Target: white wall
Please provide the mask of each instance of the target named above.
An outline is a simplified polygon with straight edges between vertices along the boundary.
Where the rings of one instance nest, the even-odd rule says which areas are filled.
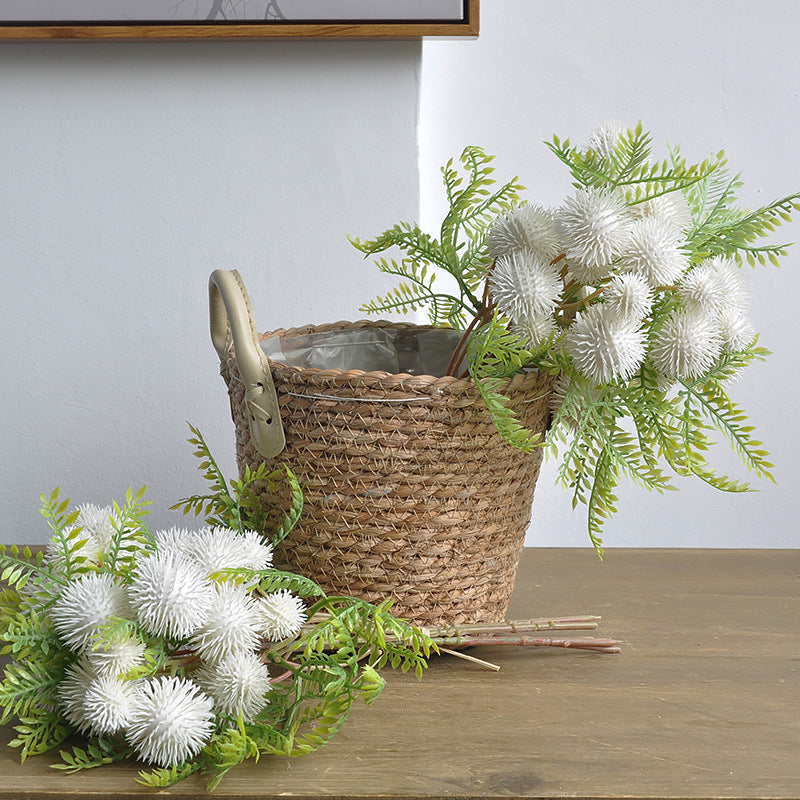
[[[164,508],[202,486],[187,439],[186,419],[202,429],[223,465],[233,475],[233,427],[208,330],[207,279],[213,268],[239,268],[250,288],[260,329],[358,317],[358,305],[383,288],[375,272],[346,241],[345,234],[370,235],[418,211],[416,124],[421,44],[410,42],[263,42],[124,43],[64,42],[0,44],[0,276],[0,372],[3,388],[0,398],[0,541],[44,542],[47,531],[38,513],[39,493],[59,485],[73,501],[103,503],[122,498],[127,487],[149,484],[155,526],[174,520]]]
[[[698,159],[725,147],[734,170],[741,170],[747,184],[741,198],[751,207],[800,189],[797,137],[800,132],[800,60],[797,56],[800,4],[790,0],[615,0],[565,0],[557,4],[522,0],[483,0],[480,38],[475,42],[429,41],[424,44],[420,128],[420,160],[423,222],[434,229],[441,218],[439,167],[468,144],[479,144],[495,155],[499,177],[520,176],[532,201],[556,206],[570,189],[566,171],[541,143],[556,133],[581,143],[603,120],[643,121],[659,139],[682,144],[685,153]],[[766,365],[753,367],[737,388],[736,398],[749,412],[773,458],[778,485],[757,483],[760,493],[729,497],[692,482],[680,481],[681,491],[658,497],[625,485],[620,494],[622,511],[606,528],[608,546],[799,546],[797,527],[800,436],[796,422],[798,322],[797,301],[800,296],[800,245],[779,270],[764,267],[752,276],[754,320],[762,335],[761,343],[775,353]],[[584,509],[572,512],[567,493],[554,486],[554,463],[546,464],[538,485],[529,545],[586,545]],[[741,476],[746,471],[725,452],[717,463]],[[783,241],[800,240],[800,224],[784,227]]]
[[[421,45],[401,42],[118,43],[52,42],[0,44],[0,231],[1,237],[0,348],[0,515],[3,541],[42,542],[47,534],[37,513],[39,493],[58,485],[77,502],[106,502],[132,485],[149,484],[156,525],[172,520],[163,508],[201,486],[186,439],[185,419],[201,426],[226,469],[233,472],[233,431],[207,330],[206,281],[214,267],[238,267],[251,287],[260,328],[358,316],[357,305],[382,289],[376,271],[353,254],[343,234],[369,235],[418,212],[416,124]],[[747,182],[744,198],[751,206],[800,187],[800,165],[795,144],[800,122],[800,64],[795,54],[800,8],[793,0],[700,2],[483,0],[480,39],[424,43],[419,134],[422,215],[427,223],[438,220],[438,167],[470,142],[496,153],[499,175],[520,174],[535,201],[556,205],[568,189],[567,176],[540,142],[556,132],[580,141],[603,119],[643,120],[656,133],[700,157],[723,146]],[[754,317],[774,357],[741,380],[737,393],[772,453],[779,483],[746,497],[725,497],[694,483],[662,498],[623,486],[622,509],[607,530],[608,545],[796,546],[798,436],[795,419],[797,315],[791,301],[800,296],[800,247],[779,270],[765,268],[754,275]],[[549,464],[539,481],[529,544],[587,545],[583,510],[573,511]],[[800,239],[800,225],[784,228],[785,239]],[[723,465],[741,473],[736,461],[724,454]]]

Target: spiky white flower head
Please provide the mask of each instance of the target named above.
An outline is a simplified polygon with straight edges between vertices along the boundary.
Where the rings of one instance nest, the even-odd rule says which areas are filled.
[[[157,552],[161,554],[170,553],[179,556],[186,556],[189,546],[196,535],[196,531],[181,527],[175,526],[154,532],[154,536]]]
[[[145,644],[130,636],[123,635],[111,640],[106,639],[98,640],[87,653],[88,660],[98,675],[107,675],[117,677],[122,677],[144,662]]]
[[[619,275],[613,276],[606,287],[603,295],[606,306],[612,314],[640,322],[651,312],[653,301],[653,292],[647,281],[642,277],[634,273],[626,273]]]
[[[555,216],[553,211],[545,209],[537,205],[525,204],[516,207],[504,215],[497,218],[489,231],[486,242],[489,254],[495,259],[517,250],[531,250],[549,263],[560,254],[560,243],[555,227]]]
[[[714,319],[701,311],[685,309],[677,309],[671,312],[658,332],[651,348],[651,360],[658,371],[668,379],[683,378],[696,378],[708,371],[716,362],[721,352],[722,343],[719,333],[719,328]]]
[[[154,635],[177,639],[189,638],[206,620],[215,596],[213,587],[201,568],[187,558],[171,552],[165,552],[141,558],[137,561],[132,582],[128,589],[130,600],[138,620],[143,627]]]
[[[602,384],[617,378],[627,380],[640,367],[645,355],[645,336],[638,321],[611,313],[604,305],[594,305],[578,315],[565,337],[565,347],[578,370],[594,384]]]
[[[237,657],[253,650],[259,639],[260,620],[255,601],[248,593],[244,587],[230,583],[220,583],[215,586],[215,595],[205,622],[197,629],[191,641],[201,658],[209,663],[216,663],[228,656],[232,655]]]
[[[139,684],[133,701],[126,735],[138,755],[148,763],[164,767],[183,763],[198,754],[213,733],[213,701],[192,682],[184,678],[172,676],[161,676]]]
[[[84,650],[97,635],[101,627],[113,617],[126,617],[131,613],[124,588],[116,583],[111,574],[92,572],[81,574],[69,583],[50,610],[49,615],[57,634],[67,647],[77,652]]]
[[[267,694],[270,688],[270,680],[268,668],[254,653],[248,653],[240,656],[234,655],[227,656],[215,665],[204,665],[193,676],[197,683],[212,697],[216,709],[222,713],[235,717],[241,712],[245,720],[252,720],[268,703]]]
[[[609,120],[600,125],[598,129],[594,131],[588,142],[588,148],[596,151],[603,156],[609,156],[613,151],[622,137],[627,133],[628,127],[622,123],[616,120]]]
[[[572,274],[582,283],[592,285],[604,278],[611,272],[613,260],[621,254],[627,246],[631,224],[631,220],[625,201],[618,193],[592,188],[582,188],[572,197],[567,199],[556,217],[556,228],[561,239]]]
[[[270,594],[260,599],[257,604],[260,620],[261,631],[270,641],[282,641],[296,635],[301,629],[306,620],[306,617],[302,600],[287,590],[281,590]]]
[[[83,527],[94,539],[100,552],[104,553],[108,552],[115,531],[114,524],[114,509],[110,506],[102,508],[93,504],[84,504],[79,506],[79,512],[76,524]]]
[[[136,695],[138,681],[126,681],[111,675],[104,675],[98,677],[88,685],[83,701],[84,716],[92,733],[103,736],[118,733],[129,724],[133,703]]]
[[[273,549],[271,544],[264,541],[261,535],[257,531],[247,530],[237,535],[241,551],[242,567],[254,570],[264,570],[272,567],[273,561]]]
[[[262,542],[258,534],[253,531],[242,533],[226,527],[202,528],[186,540],[186,554],[208,575],[227,569],[245,568],[256,570],[268,569],[272,562],[272,547]]]
[[[553,312],[563,287],[559,268],[530,250],[518,250],[499,258],[489,276],[489,285],[500,312],[515,321],[531,317],[545,316]]]
[[[687,258],[681,249],[683,238],[681,232],[669,221],[656,217],[645,217],[636,221],[631,228],[629,240],[621,259],[621,269],[641,276],[653,287],[669,285],[677,281],[688,266]]]
[[[700,264],[683,276],[678,286],[677,293],[684,305],[689,309],[700,311],[713,316],[718,314],[726,307],[728,299],[723,274],[716,269],[709,261]]]
[[[512,332],[519,336],[525,343],[526,347],[531,348],[535,348],[547,341],[557,329],[557,325],[552,314],[547,316],[527,316],[515,321],[511,328]]]
[[[81,732],[87,732],[90,728],[90,723],[86,715],[84,700],[89,689],[97,679],[97,674],[85,657],[80,659],[66,669],[65,676],[56,689],[56,697],[67,722]]]
[[[730,258],[716,256],[705,261],[701,266],[707,266],[714,271],[721,286],[725,299],[724,307],[743,310],[747,307],[749,300],[749,291],[742,278],[741,268]]]
[[[736,308],[726,308],[716,317],[723,349],[728,352],[734,352],[745,349],[752,343],[755,337],[755,329],[742,311]]]
[[[643,202],[630,206],[630,210],[634,216],[660,219],[670,223],[679,231],[684,231],[688,229],[692,220],[690,208],[683,193],[679,191],[672,191],[649,199]]]

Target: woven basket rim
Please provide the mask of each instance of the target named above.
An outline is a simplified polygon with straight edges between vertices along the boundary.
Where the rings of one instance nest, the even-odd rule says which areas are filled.
[[[289,383],[308,382],[329,388],[398,390],[428,394],[456,394],[479,391],[471,377],[437,376],[425,374],[417,375],[379,371],[328,369],[290,365],[268,357],[271,371]],[[343,320],[331,323],[311,324],[285,329],[281,328],[259,334],[260,340],[276,337],[283,338],[323,332],[374,327],[419,331],[448,330],[437,326],[382,320],[368,320],[350,321]],[[527,383],[541,380],[544,374],[534,368],[528,368],[503,381],[498,387],[501,392],[515,391]]]

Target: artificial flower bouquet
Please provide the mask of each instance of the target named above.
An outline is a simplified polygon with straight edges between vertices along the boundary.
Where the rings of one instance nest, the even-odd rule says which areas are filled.
[[[11,657],[0,686],[1,723],[16,719],[11,747],[19,747],[23,759],[61,746],[58,769],[75,772],[130,758],[149,764],[153,769],[140,773],[139,782],[152,787],[169,786],[197,772],[207,775],[212,789],[233,766],[262,754],[303,755],[321,746],[338,730],[357,697],[372,703],[382,689],[381,667],[422,672],[434,643],[424,632],[390,615],[387,602],[376,606],[355,598],[328,596],[310,579],[272,567],[272,546],[290,531],[302,510],[302,494],[291,476],[295,499],[278,535],[269,543],[252,529],[259,519],[249,491],[253,484],[286,477],[263,467],[227,483],[198,432],[194,428],[192,442],[213,492],[187,499],[176,506],[206,516],[206,527],[193,531],[181,528],[152,532],[146,527],[144,490],[128,493],[124,504],[102,509],[88,504],[74,509],[55,492],[43,498],[43,514],[53,534],[43,553],[8,546],[0,548],[0,567],[5,587],[0,594],[0,636],[3,654]],[[87,744],[69,746],[65,741],[75,732],[87,737]]]
[[[654,160],[650,133],[608,122],[581,148],[555,137],[547,146],[572,174],[574,191],[556,210],[521,201],[518,179],[496,186],[490,157],[478,147],[465,148],[457,168],[451,160],[442,170],[449,208],[437,238],[404,221],[372,240],[350,239],[361,252],[372,255],[397,247],[405,254],[400,260],[380,258],[379,270],[402,279],[396,288],[362,307],[366,313],[406,312],[427,309],[432,324],[464,330],[448,367],[448,375],[472,375],[502,436],[516,448],[561,450],[558,480],[572,492],[574,502],[588,505],[588,533],[599,551],[604,521],[616,510],[615,488],[623,475],[645,488],[659,491],[674,488],[664,466],[681,476],[695,476],[724,491],[744,491],[746,484],[715,473],[706,460],[712,428],[722,433],[746,466],[758,476],[772,479],[766,454],[740,408],[728,397],[728,386],[741,369],[766,355],[747,316],[747,291],[741,276],[741,264],[778,263],[787,246],[761,240],[800,208],[800,194],[793,194],[750,212],[736,206],[739,177],[730,175],[723,152],[693,165],[673,146],[664,160]],[[554,375],[551,421],[546,437],[535,436],[521,425],[502,394],[505,379],[532,368]],[[434,278],[447,272],[455,289],[440,289]]]

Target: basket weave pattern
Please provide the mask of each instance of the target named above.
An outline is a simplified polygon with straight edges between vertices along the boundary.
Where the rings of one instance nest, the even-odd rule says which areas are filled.
[[[277,564],[313,578],[329,593],[354,595],[375,602],[390,596],[394,599],[393,612],[422,625],[460,624],[501,620],[507,609],[530,515],[534,488],[541,461],[541,450],[528,455],[507,445],[498,435],[480,394],[470,379],[357,371],[306,369],[270,361],[287,443],[285,451],[274,461],[290,466],[305,493],[305,506],[299,523],[275,554]],[[552,378],[535,372],[514,376],[504,390],[526,426],[544,434],[548,421]],[[223,373],[228,385],[237,439],[238,469],[264,461],[250,441],[243,387],[232,350]],[[293,335],[364,326],[416,327],[393,323],[360,322],[271,331],[262,337]],[[286,498],[264,489],[260,499],[278,525],[287,504]]]

